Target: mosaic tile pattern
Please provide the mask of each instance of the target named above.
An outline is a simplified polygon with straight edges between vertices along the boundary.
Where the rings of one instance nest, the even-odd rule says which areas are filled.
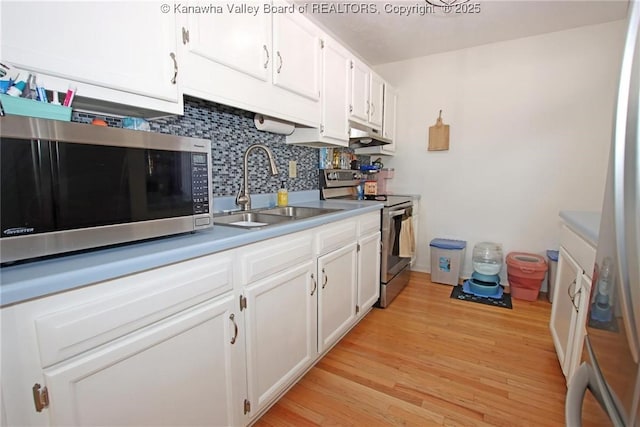
[[[288,191],[318,190],[319,181],[318,170],[319,154],[317,149],[285,144],[285,136],[256,130],[253,120],[254,113],[199,99],[184,97],[184,116],[167,117],[148,121],[152,132],[209,139],[212,143],[213,183],[213,196],[235,196],[240,188],[242,180],[244,151],[251,145],[261,143],[270,148],[274,155],[279,172],[277,176],[270,176],[267,157],[263,150],[253,151],[249,158],[249,190],[251,194],[276,193],[283,181]],[[122,119],[116,117],[74,112],[71,121],[89,123],[95,118],[105,120],[110,127],[122,127]],[[288,178],[288,165],[290,160],[297,161],[297,178]],[[363,164],[369,164],[370,156],[357,156]],[[354,152],[350,148],[343,151]]]
[[[285,136],[259,131],[255,128],[253,120],[254,113],[206,101],[185,97],[184,115],[151,120],[149,122],[152,131],[161,133],[210,139],[212,143],[213,191],[214,196],[224,196],[235,195],[239,191],[242,180],[244,151],[251,145],[261,143],[270,148],[274,155],[279,173],[276,177],[269,174],[267,155],[261,150],[252,152],[249,159],[249,189],[252,194],[269,193],[277,192],[283,180],[289,191],[313,190],[318,188],[318,149],[289,145],[285,143]],[[72,120],[89,124],[95,117],[105,120],[109,126],[122,127],[122,120],[119,118],[74,112]],[[297,161],[297,178],[288,178],[288,165],[290,160]]]

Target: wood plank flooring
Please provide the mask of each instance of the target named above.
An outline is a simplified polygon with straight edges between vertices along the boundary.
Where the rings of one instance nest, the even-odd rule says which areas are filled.
[[[256,422],[255,426],[382,425],[450,426],[564,426],[564,401],[566,387],[548,328],[551,305],[545,299],[534,302],[514,300],[512,310],[450,299],[451,286],[430,283],[428,274],[413,272],[410,283],[387,309],[374,309],[284,396]],[[592,401],[585,411],[585,425],[598,426],[607,425],[602,414]]]

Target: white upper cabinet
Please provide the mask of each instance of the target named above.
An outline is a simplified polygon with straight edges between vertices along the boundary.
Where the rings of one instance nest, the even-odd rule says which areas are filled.
[[[379,76],[371,71],[367,65],[357,59],[353,58],[351,66],[350,93],[351,91],[350,114],[349,118],[353,121],[367,125],[381,132],[383,121],[384,80]]]
[[[185,63],[181,82],[184,93],[212,101],[308,126],[318,127],[320,123],[320,31],[298,12],[273,13],[275,7],[293,7],[286,3],[249,1],[240,3],[211,2],[192,2],[189,6],[215,7],[216,13],[183,14],[179,16],[180,59]]]
[[[384,155],[393,156],[396,151],[397,142],[396,141],[397,97],[397,93],[395,89],[389,85],[385,83],[384,88],[383,113],[383,117],[382,136],[392,141],[391,143],[383,145],[355,148],[355,154],[374,155]]]
[[[365,123],[369,121],[369,99],[370,71],[366,64],[354,58],[351,62],[351,71],[350,90],[351,94],[350,105],[350,118]]]
[[[272,60],[271,47],[272,20],[270,15],[262,13],[240,13],[232,3],[220,3],[223,13],[203,16],[199,14],[188,14],[186,18],[186,26],[182,26],[179,30],[182,37],[182,43],[187,45],[190,53],[226,66],[236,71],[256,78],[263,81],[269,81]],[[260,3],[245,2],[246,7],[260,7]]]
[[[297,127],[293,133],[286,138],[287,143],[315,146],[348,146],[349,140],[349,133],[348,112],[349,104],[350,53],[339,44],[329,37],[324,37],[320,45],[321,49],[322,66],[321,71],[321,120],[319,128]]]
[[[173,9],[163,14],[163,2],[148,1],[128,2],[124,5],[108,2],[1,2],[1,44],[2,60],[15,66],[38,74],[40,83],[48,88],[66,92],[70,81],[77,85],[77,97],[117,103],[148,109],[171,112],[182,112],[177,82],[180,66],[176,55],[175,16]],[[78,98],[75,107],[83,100]]]
[[[309,21],[302,19],[301,15],[285,13],[273,15],[273,63],[272,72],[274,84],[315,101],[320,99],[319,79],[320,69],[320,53],[321,43],[318,31]]]
[[[369,110],[369,121],[374,127],[381,128],[383,124],[383,106],[384,88],[385,84],[381,77],[371,71],[370,76]]]
[[[384,137],[393,141],[393,143],[385,147],[390,151],[395,151],[396,128],[397,112],[397,93],[394,88],[387,84],[385,84],[384,91],[384,101],[383,124],[383,137]]]
[[[348,120],[348,85],[349,61],[348,52],[338,44],[332,40],[327,40],[323,48],[323,75],[322,98],[322,124],[321,131],[325,137],[334,139],[348,144],[349,129]]]

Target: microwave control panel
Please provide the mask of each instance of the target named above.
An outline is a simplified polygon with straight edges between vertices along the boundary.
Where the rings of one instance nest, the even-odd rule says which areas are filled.
[[[204,214],[209,213],[209,186],[208,177],[207,156],[203,153],[192,153],[192,184],[193,206],[193,214]]]

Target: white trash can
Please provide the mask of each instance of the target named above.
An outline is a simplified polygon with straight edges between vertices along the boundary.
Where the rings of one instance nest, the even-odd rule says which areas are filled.
[[[466,241],[437,238],[430,241],[431,263],[431,282],[440,283],[455,286],[459,284],[461,266],[464,260],[466,245]]]

